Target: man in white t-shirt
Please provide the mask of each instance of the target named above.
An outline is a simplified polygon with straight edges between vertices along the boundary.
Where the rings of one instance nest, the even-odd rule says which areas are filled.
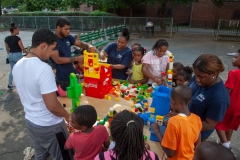
[[[50,66],[42,61],[50,57],[53,51],[56,46],[57,40],[55,35],[50,30],[46,29],[39,29],[33,34],[32,41],[32,46],[28,55],[17,62],[13,69],[13,76],[19,96],[25,112],[26,124],[35,149],[35,160],[45,160],[51,155],[54,160],[68,160],[72,159],[72,154],[64,149],[64,145],[66,140],[68,136],[68,132],[63,117],[68,121],[70,120],[70,115],[62,106],[58,100],[56,94],[57,89],[53,72]]]

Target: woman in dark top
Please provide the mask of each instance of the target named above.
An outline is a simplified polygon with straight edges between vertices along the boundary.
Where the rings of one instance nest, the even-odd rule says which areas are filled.
[[[11,68],[10,75],[9,73],[8,89],[12,89],[13,88],[12,81],[13,81],[12,70],[14,66],[17,62],[19,60],[23,57],[22,55],[22,51],[26,53],[27,55],[27,52],[25,48],[24,48],[21,40],[20,37],[16,36],[19,34],[19,30],[17,25],[14,24],[16,23],[11,23],[10,25],[10,29],[11,35],[6,37],[5,39],[5,43],[6,49],[8,56]]]
[[[100,57],[103,61],[107,55],[108,58],[106,63],[111,64],[112,68],[112,78],[126,80],[128,76],[128,74],[126,74],[127,71],[132,59],[132,51],[127,45],[130,35],[129,37],[129,32],[127,28],[124,28],[121,35],[118,38],[117,42],[112,43],[108,44],[102,51],[101,50]]]
[[[203,54],[197,58],[193,64],[193,69],[195,76],[190,80],[189,86],[192,90],[192,100],[189,106],[189,111],[197,115],[201,118],[202,122],[201,140],[204,141],[209,137],[214,130],[215,127],[218,122],[221,122],[228,107],[230,102],[229,94],[220,77],[219,78],[219,74],[224,71],[224,66],[220,59],[216,55],[210,54]]]

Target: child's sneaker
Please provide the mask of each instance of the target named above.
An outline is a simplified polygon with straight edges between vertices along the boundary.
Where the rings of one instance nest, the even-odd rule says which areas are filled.
[[[14,88],[12,85],[9,85],[6,87],[10,90]]]

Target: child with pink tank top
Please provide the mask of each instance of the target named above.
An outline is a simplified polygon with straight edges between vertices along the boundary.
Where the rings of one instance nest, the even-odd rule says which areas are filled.
[[[111,135],[114,140],[116,144],[114,148],[105,152],[103,152],[97,155],[94,160],[114,160],[118,159],[129,160],[139,160],[137,159],[146,160],[159,160],[158,156],[153,152],[147,149],[144,141],[143,134],[143,123],[140,117],[134,113],[132,113],[127,110],[123,110],[122,112],[116,114],[112,120],[110,129]]]

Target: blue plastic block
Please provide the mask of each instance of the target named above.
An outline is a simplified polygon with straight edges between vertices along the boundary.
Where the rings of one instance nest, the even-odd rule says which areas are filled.
[[[144,113],[138,113],[139,117],[143,120],[145,126],[146,124],[147,126],[147,122],[150,116],[151,112],[148,112]]]
[[[145,103],[149,101],[145,99],[144,101],[143,99],[143,103]]]
[[[155,121],[156,123],[156,116],[152,117],[151,119],[151,116],[148,120],[150,123],[150,128],[151,126]]]
[[[153,91],[152,94],[153,97],[151,107],[154,108],[155,108],[155,111],[154,115],[163,115],[163,116],[167,114],[168,112],[169,114],[170,108],[170,97],[171,91],[172,89],[162,85],[160,86],[155,87],[154,93]]]
[[[158,139],[155,134],[151,129],[150,127],[150,133],[151,131],[150,135],[150,138],[149,139],[156,142],[159,142]],[[162,125],[161,127],[160,125],[160,132],[163,137],[166,129],[166,125]]]

